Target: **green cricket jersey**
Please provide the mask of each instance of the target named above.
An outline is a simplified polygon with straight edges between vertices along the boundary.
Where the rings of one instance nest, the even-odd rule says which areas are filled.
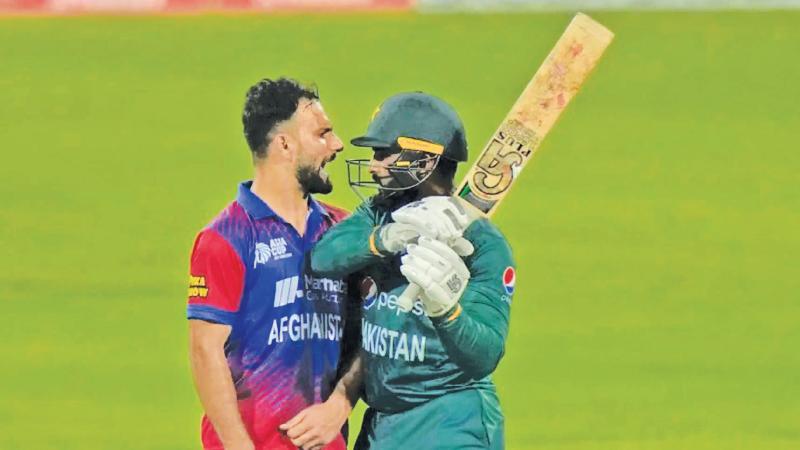
[[[475,247],[475,252],[464,260],[472,276],[460,301],[462,313],[452,318],[449,313],[433,320],[424,314],[421,301],[417,299],[411,312],[401,312],[397,306],[397,299],[408,283],[399,271],[400,256],[377,256],[371,249],[370,238],[375,228],[392,221],[388,211],[373,207],[368,199],[351,216],[330,229],[314,247],[311,259],[312,269],[325,276],[343,276],[358,272],[363,280],[360,284],[362,303],[362,355],[365,367],[365,400],[374,410],[389,414],[405,411],[445,395],[472,389],[482,392],[484,419],[488,426],[500,427],[502,417],[490,377],[503,354],[508,330],[510,305],[514,287],[514,266],[509,246],[499,230],[486,220],[475,221],[463,234]],[[380,249],[382,244],[376,234],[374,244]]]

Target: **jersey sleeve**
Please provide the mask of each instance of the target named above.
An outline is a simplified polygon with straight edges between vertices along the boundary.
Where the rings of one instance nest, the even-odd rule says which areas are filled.
[[[214,230],[208,229],[200,233],[196,238],[191,257],[188,297],[187,315],[188,319],[196,319],[233,326],[240,305],[243,291],[245,270],[241,259],[230,243]]]
[[[455,310],[450,314],[432,319],[438,335],[450,358],[461,367],[463,371],[475,379],[483,378],[493,372],[502,357],[508,332],[511,299],[513,294],[515,278],[515,270],[510,248],[504,238],[494,227],[485,221],[479,222],[471,234],[478,237],[470,239],[475,244],[476,252],[466,260],[472,276]]]
[[[326,203],[327,202],[317,201],[320,205],[330,216],[334,224],[340,222],[349,216],[350,212],[342,208]]]
[[[373,211],[364,203],[357,208],[351,215],[329,229],[315,245],[311,253],[311,266],[313,270],[325,276],[341,278],[358,271],[372,263],[379,261],[382,257],[374,248],[374,239],[373,230],[380,224],[375,220]]]

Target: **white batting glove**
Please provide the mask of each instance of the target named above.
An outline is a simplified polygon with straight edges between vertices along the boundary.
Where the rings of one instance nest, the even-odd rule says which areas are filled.
[[[452,249],[442,242],[426,237],[421,237],[417,245],[412,244],[407,247],[408,254],[401,258],[402,264],[400,268],[401,273],[412,283],[419,285],[423,291],[420,295],[425,313],[430,317],[438,317],[443,315],[453,308],[462,296],[470,277],[470,273],[460,256]]]
[[[417,242],[418,238],[422,235],[423,231],[412,225],[401,223],[389,223],[378,228],[375,232],[377,234],[376,247],[382,253],[389,253],[393,254],[398,253],[404,249],[408,245]]]
[[[439,240],[447,244],[462,256],[470,255],[474,250],[472,244],[461,236],[470,223],[471,219],[461,204],[451,196],[430,196],[404,206],[393,212],[392,217],[395,222],[410,225],[422,231],[423,235]]]

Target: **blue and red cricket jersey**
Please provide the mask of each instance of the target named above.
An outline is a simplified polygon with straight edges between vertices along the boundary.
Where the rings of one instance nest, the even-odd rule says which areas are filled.
[[[241,416],[258,450],[296,449],[277,428],[309,405],[323,401],[329,396],[335,381],[346,308],[347,285],[343,280],[318,277],[311,270],[306,256],[314,244],[327,229],[346,215],[345,211],[319,203],[309,196],[309,211],[305,235],[301,236],[250,190],[252,182],[240,183],[237,199],[224,209],[196,238],[191,258],[189,295],[187,313],[188,318],[229,325],[233,328],[224,349],[237,392]],[[222,445],[210,421],[204,416],[202,423],[202,442],[205,449],[223,449]],[[344,439],[340,436],[325,449],[346,449]]]

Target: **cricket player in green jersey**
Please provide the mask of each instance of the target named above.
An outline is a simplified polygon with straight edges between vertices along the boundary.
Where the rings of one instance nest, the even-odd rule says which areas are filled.
[[[320,447],[340,429],[359,396],[369,404],[355,449],[503,449],[503,417],[491,376],[504,352],[515,273],[510,247],[498,229],[485,219],[470,223],[463,208],[450,196],[458,162],[467,161],[467,148],[463,124],[452,107],[440,99],[423,93],[404,93],[386,99],[373,116],[366,135],[352,140],[353,145],[372,148],[374,153],[370,160],[348,160],[350,184],[356,187],[374,186],[379,192],[362,203],[351,216],[330,229],[314,247],[311,259],[312,268],[326,276],[344,277],[356,274],[361,280],[361,351],[340,379],[328,402],[309,407],[281,427],[296,445],[304,449]],[[411,281],[423,289],[410,311],[401,311],[396,301]]]

